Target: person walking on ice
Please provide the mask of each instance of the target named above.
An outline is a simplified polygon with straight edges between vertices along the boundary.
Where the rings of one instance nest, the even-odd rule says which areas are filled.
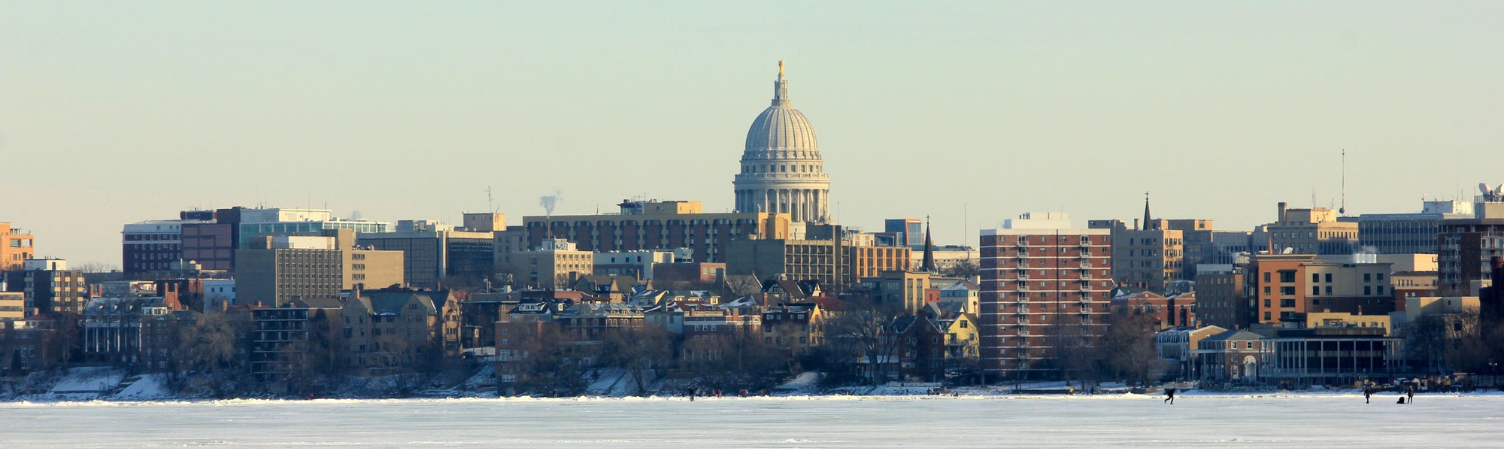
[[[1165,391],[1166,397],[1163,402],[1173,406],[1174,403],[1174,397],[1176,389],[1174,388],[1166,388]]]

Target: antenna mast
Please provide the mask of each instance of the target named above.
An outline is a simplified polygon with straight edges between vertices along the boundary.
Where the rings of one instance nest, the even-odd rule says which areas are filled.
[[[1339,215],[1345,215],[1345,149],[1343,149],[1341,153],[1342,157],[1341,158],[1341,201],[1339,209]]]

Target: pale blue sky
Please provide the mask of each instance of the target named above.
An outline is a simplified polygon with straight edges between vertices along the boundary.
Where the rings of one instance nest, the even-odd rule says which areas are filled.
[[[778,59],[787,60],[793,102],[814,124],[832,181],[833,208],[843,223],[878,230],[882,218],[933,216],[938,241],[949,243],[1028,210],[1067,210],[1075,220],[1138,217],[1144,191],[1153,191],[1156,216],[1215,219],[1219,228],[1243,229],[1271,220],[1275,202],[1329,205],[1339,196],[1339,151],[1347,148],[1349,213],[1418,211],[1422,196],[1471,197],[1478,181],[1503,182],[1504,2],[1032,2],[689,2],[387,3],[363,2],[0,2],[0,218],[36,232],[40,254],[119,265],[119,230],[123,223],[173,217],[179,209],[242,206],[326,207],[372,219],[432,218],[456,223],[461,212],[485,210],[487,185],[511,223],[541,212],[537,197],[562,189],[561,213],[608,211],[625,196],[700,200],[712,211],[728,210],[746,128],[769,101]]]

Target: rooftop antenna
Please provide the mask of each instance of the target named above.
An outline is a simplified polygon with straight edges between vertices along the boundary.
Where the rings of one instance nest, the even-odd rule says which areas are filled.
[[[1345,215],[1345,149],[1342,149],[1341,156],[1341,172],[1342,170],[1341,179],[1341,204],[1339,208],[1339,214]]]
[[[488,210],[492,213],[496,212],[493,202],[492,187],[488,186],[486,190],[488,203]]]

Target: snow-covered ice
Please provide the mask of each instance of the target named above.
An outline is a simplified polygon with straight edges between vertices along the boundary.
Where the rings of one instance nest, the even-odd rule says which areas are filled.
[[[1138,395],[1082,396],[841,397],[707,398],[543,399],[352,400],[279,401],[16,403],[0,404],[0,422],[7,423],[0,447],[87,447],[96,448],[223,445],[242,447],[455,447],[798,448],[1193,447],[1324,448],[1498,447],[1504,439],[1504,395],[1420,395],[1414,405],[1396,405],[1394,394],[1378,395],[1370,405],[1354,394],[1271,395],[1192,395],[1165,406],[1159,397]]]

